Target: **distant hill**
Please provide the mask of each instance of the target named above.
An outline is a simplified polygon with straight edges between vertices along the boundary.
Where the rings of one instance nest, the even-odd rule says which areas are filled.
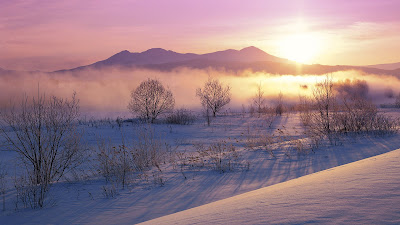
[[[357,70],[368,73],[394,75],[400,77],[400,70],[388,70],[370,67],[350,66],[337,65],[333,66],[316,64],[310,65],[297,63],[289,60],[271,55],[255,47],[251,46],[240,50],[235,50],[231,49],[204,54],[184,53],[180,53],[160,48],[153,48],[143,52],[138,52],[132,53],[126,50],[120,52],[104,60],[88,65],[66,70],[55,71],[55,73],[72,72],[76,72],[88,69],[101,69],[110,67],[129,68],[142,68],[161,71],[169,71],[183,67],[199,69],[205,69],[210,68],[237,73],[246,70],[250,70],[254,72],[263,72],[277,74],[293,74],[297,75],[304,74],[322,74],[345,70]]]
[[[285,59],[273,56],[255,47],[251,46],[240,50],[234,50],[232,49],[203,54],[185,53],[180,53],[160,48],[153,48],[143,52],[137,53],[132,53],[126,50],[120,52],[107,59],[85,66],[75,68],[68,70],[61,70],[55,72],[73,71],[91,68],[100,68],[112,66],[129,67],[142,67],[151,68],[153,64],[156,68],[160,65],[170,64],[183,65],[187,62],[189,64],[194,61],[211,62],[228,62],[233,63],[266,61],[270,62],[289,63],[295,63],[295,62]]]
[[[19,72],[21,71],[9,70],[1,68],[0,68],[0,75],[7,74],[14,74]]]
[[[365,66],[367,67],[380,69],[389,70],[393,70],[400,69],[400,62],[396,63],[382,64],[371,65]]]

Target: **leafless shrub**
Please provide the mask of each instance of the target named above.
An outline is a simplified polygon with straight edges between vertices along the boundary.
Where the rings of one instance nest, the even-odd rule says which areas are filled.
[[[166,121],[166,123],[170,124],[174,124],[187,125],[194,123],[195,119],[196,119],[195,115],[188,110],[183,108],[177,110],[173,113],[167,116]]]
[[[187,179],[186,171],[197,171],[205,167],[204,157],[205,156],[201,155],[201,151],[187,151],[187,149],[183,149],[185,150],[174,151],[174,153],[172,156],[173,159],[172,162],[174,169],[179,169],[179,170],[184,178],[185,179]],[[203,150],[204,149],[204,145],[200,143],[193,143],[194,149],[199,150],[199,149]]]
[[[175,100],[173,96],[171,91],[165,88],[164,87],[159,80],[153,79],[148,79],[147,81],[143,81],[136,89],[131,92],[131,101],[129,102],[128,109],[134,114],[139,114],[139,116],[149,122],[153,123],[158,116],[168,111],[173,110],[175,104]]]
[[[283,97],[283,95],[281,91],[278,95],[277,104],[276,102],[275,111],[276,115],[282,116],[282,115],[284,112]]]
[[[399,93],[396,98],[395,102],[395,106],[399,108],[400,108],[400,93]]]
[[[276,118],[276,114],[271,110],[266,109],[263,118],[265,121],[268,127],[271,127]]]
[[[170,145],[161,141],[154,133],[154,130],[149,126],[139,126],[138,129],[137,135],[134,139],[132,144],[126,145],[123,136],[123,141],[121,145],[117,146],[113,146],[109,143],[101,139],[98,144],[98,152],[97,157],[99,173],[105,178],[107,183],[111,183],[118,188],[118,184],[122,184],[122,188],[129,184],[132,178],[135,179],[144,175],[149,170],[153,168],[157,171],[156,175],[160,178],[162,174],[161,164],[165,163],[169,152],[172,151]]]
[[[286,157],[290,158],[294,155],[302,155],[307,154],[313,150],[312,146],[309,139],[302,138],[295,132],[296,135],[291,135],[283,125],[282,127],[277,129],[273,132],[268,132],[264,130],[257,130],[256,128],[252,128],[250,132],[247,133],[245,141],[245,148],[252,150],[262,150],[268,153],[271,157],[276,158],[278,157],[278,154],[282,154]]]
[[[274,148],[272,147],[275,141],[274,139],[274,135],[269,133],[269,132],[259,130],[255,128],[248,128],[248,129],[247,133],[245,137],[244,144],[245,148],[251,150],[256,150],[261,149],[269,153],[269,155],[273,157],[273,158],[277,158],[274,152]]]
[[[14,186],[16,193],[15,198],[16,196],[15,203],[15,210],[18,210],[20,208],[27,208],[29,207],[34,208],[43,207],[44,205],[40,206],[38,200],[42,193],[42,186],[40,185],[33,185],[30,176],[31,175],[21,174],[20,175],[15,177],[14,182]],[[47,200],[46,203],[48,202]]]
[[[139,128],[132,152],[133,160],[134,165],[136,170],[140,171],[144,171],[146,168],[155,167],[159,170],[161,170],[160,165],[164,162],[168,152],[170,148],[169,144],[161,141],[161,139],[156,136],[154,130],[151,126],[144,126]]]
[[[4,211],[6,210],[5,199],[7,184],[6,180],[7,172],[7,171],[3,163],[0,160],[0,195],[2,196],[3,208],[2,210]]]
[[[260,82],[257,87],[256,93],[254,98],[253,99],[253,103],[257,111],[259,118],[265,103],[264,92],[262,88],[261,82]]]
[[[208,146],[200,145],[195,145],[196,150],[198,154],[198,158],[200,163],[222,173],[235,170],[236,169],[242,169],[249,170],[249,163],[241,161],[241,155],[232,144],[230,144],[225,141],[219,141]]]
[[[336,113],[335,116],[337,131],[341,133],[346,133],[350,132],[354,133],[363,133],[386,134],[396,132],[396,121],[391,118],[379,113],[377,108],[367,96],[368,90],[368,86],[365,81],[356,80],[351,82],[346,80],[347,89],[352,91],[348,91],[344,93],[339,91],[338,95],[340,100],[339,102],[340,112]]]
[[[209,77],[208,81],[205,84],[203,88],[199,88],[196,90],[196,94],[200,99],[202,105],[205,109],[205,111],[212,113],[213,117],[215,117],[218,112],[226,105],[230,102],[231,98],[231,94],[230,92],[231,88],[232,87],[228,86],[223,87],[223,85],[219,80]],[[209,113],[206,114],[209,115]]]
[[[51,183],[58,180],[64,175],[65,171],[80,163],[82,158],[82,149],[80,145],[80,134],[78,133],[76,120],[79,114],[79,103],[74,94],[71,100],[68,100],[55,97],[47,98],[43,95],[30,101],[26,96],[18,108],[13,107],[1,114],[1,119],[2,125],[0,130],[8,145],[9,149],[17,152],[24,165],[26,186],[34,191],[31,196],[32,208],[43,207],[45,198],[50,188]]]
[[[314,145],[318,146],[323,138],[328,138],[331,144],[341,143],[341,135],[346,134],[360,134],[367,133],[383,135],[397,132],[397,121],[391,118],[379,113],[377,107],[368,98],[368,86],[366,82],[357,80],[355,81],[346,80],[345,82],[339,82],[334,85],[331,78],[328,75],[323,82],[317,83],[313,93],[313,98],[310,100],[303,98],[300,99],[300,116],[303,124],[306,128],[306,133],[308,137],[313,140]]]
[[[248,108],[248,112],[250,113],[250,116],[254,116],[254,115],[256,111],[256,110],[253,105],[254,104],[250,104]]]
[[[174,168],[179,168],[184,178],[187,179],[185,172],[187,170],[193,171],[204,169],[209,169],[217,171],[221,173],[238,170],[249,170],[250,166],[250,163],[242,159],[242,155],[238,152],[234,146],[225,141],[220,141],[207,145],[199,143],[192,144],[196,152],[188,151],[182,151],[176,152],[176,158],[174,164],[175,164]]]
[[[244,104],[242,104],[241,109],[241,114],[242,118],[244,118],[246,114],[246,108]]]
[[[119,128],[121,128],[123,124],[123,119],[121,117],[117,117],[116,122]]]
[[[171,161],[174,167],[175,170],[177,166],[178,167],[179,167],[181,173],[185,180],[187,179],[187,175],[186,177],[184,170],[184,167],[188,165],[187,152],[185,151],[177,151],[171,156],[172,160]]]
[[[102,193],[105,198],[115,198],[118,194],[118,188],[113,184],[111,185],[102,186]]]
[[[108,144],[103,140],[98,143],[98,147],[99,153],[98,151],[97,159],[99,163],[99,172],[105,177],[106,181],[111,183],[114,185],[120,183],[122,184],[122,188],[125,188],[129,176],[133,169],[131,154],[130,153],[125,145],[119,145],[118,147],[112,146]]]
[[[312,113],[313,108],[312,104],[312,100],[305,96],[299,96],[299,109],[301,124],[302,122],[303,126],[308,127],[311,125]]]
[[[336,113],[334,118],[335,120],[338,132],[344,133],[353,132],[361,132],[365,131],[367,132],[373,130],[375,125],[375,119],[378,113],[376,106],[369,101],[362,98],[357,97],[353,96],[354,97],[344,98],[342,100],[341,111]]]
[[[37,202],[34,196],[38,194],[37,187],[33,186],[25,177],[26,176],[19,176],[21,177],[16,177],[14,181],[14,186],[16,191],[16,195],[15,208],[16,210],[20,208],[19,205],[22,204],[22,207],[25,208],[31,206],[31,208],[36,208]]]
[[[331,133],[333,133],[334,129],[333,118],[332,120],[333,114],[337,111],[336,104],[336,97],[334,93],[332,77],[328,75],[324,80],[316,84],[313,90],[313,99],[315,102],[316,109],[316,113],[313,113],[311,120],[312,127],[315,131],[323,134],[329,137]]]
[[[155,185],[164,186],[166,181],[165,180],[165,179],[161,170],[153,170],[152,172],[153,182]]]

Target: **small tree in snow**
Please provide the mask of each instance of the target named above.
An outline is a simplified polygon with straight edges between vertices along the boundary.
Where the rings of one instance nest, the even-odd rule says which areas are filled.
[[[55,97],[47,98],[43,95],[29,101],[28,97],[24,98],[19,107],[14,107],[9,110],[5,110],[1,115],[0,120],[1,124],[0,128],[0,132],[4,138],[9,149],[16,152],[20,157],[26,172],[16,185],[23,188],[27,193],[27,197],[32,208],[43,207],[45,198],[53,182],[58,180],[64,175],[65,171],[80,163],[82,158],[82,149],[80,145],[81,136],[77,131],[77,125],[76,120],[79,115],[79,103],[74,94],[71,100],[63,99]]]
[[[261,81],[260,84],[257,85],[257,89],[254,99],[253,97],[253,102],[256,108],[257,108],[258,116],[260,116],[263,107],[265,102],[264,93],[263,89],[262,88]]]
[[[282,116],[280,115],[282,115],[284,111],[283,100],[283,95],[281,91],[278,95],[277,103],[275,109],[276,115]]]
[[[198,88],[196,92],[196,94],[200,99],[201,103],[207,112],[209,111],[212,112],[214,118],[216,115],[216,113],[220,111],[223,107],[229,103],[231,99],[230,86],[228,85],[224,87],[222,83],[219,80],[215,79],[209,78],[207,82],[205,84],[203,88]]]
[[[153,123],[156,118],[161,114],[174,109],[175,101],[172,92],[164,87],[159,80],[155,79],[148,79],[147,81],[143,81],[136,89],[131,92],[131,100],[129,103],[128,108],[133,114],[138,114],[147,121]]]
[[[334,93],[332,76],[326,75],[325,79],[320,82],[318,82],[313,90],[313,100],[315,101],[315,105],[318,112],[313,116],[314,122],[317,126],[321,133],[329,136],[334,130],[334,124],[332,118],[336,110],[336,97]]]

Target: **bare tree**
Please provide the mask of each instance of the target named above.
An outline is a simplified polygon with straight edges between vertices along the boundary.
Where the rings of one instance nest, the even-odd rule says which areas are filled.
[[[276,116],[277,115],[281,116],[282,115],[284,111],[283,100],[283,96],[282,92],[279,92],[277,101],[275,109]]]
[[[313,117],[314,121],[319,129],[321,129],[321,133],[326,135],[330,135],[334,128],[333,124],[332,117],[335,111],[336,102],[335,93],[334,95],[332,76],[327,75],[325,79],[317,84],[313,90],[313,99],[315,100],[315,104],[317,109],[317,115]]]
[[[209,77],[208,81],[204,85],[203,89],[199,88],[196,91],[196,95],[200,98],[201,102],[201,103],[208,113],[207,109],[209,109],[212,113],[214,118],[216,115],[216,113],[220,111],[223,107],[229,103],[231,99],[231,95],[230,91],[231,87],[228,85],[224,87],[222,83],[218,80],[217,79],[213,79]]]
[[[396,99],[395,103],[396,107],[400,108],[400,92],[396,98]]]
[[[168,111],[173,110],[175,104],[175,100],[173,96],[171,91],[165,88],[158,79],[148,79],[147,81],[143,81],[136,89],[131,92],[131,100],[127,108],[134,114],[138,114],[147,121],[153,122],[159,115]]]
[[[29,199],[32,208],[43,207],[46,195],[50,188],[51,183],[60,179],[66,171],[79,163],[81,158],[80,135],[77,131],[77,124],[75,121],[79,114],[79,103],[74,94],[71,100],[54,97],[47,98],[43,95],[29,101],[28,97],[24,98],[19,107],[12,107],[1,114],[1,123],[0,131],[5,139],[9,149],[17,152],[21,159],[26,172],[23,179],[27,182],[24,186],[28,185],[29,191]]]
[[[261,81],[257,86],[257,88],[255,96],[253,99],[253,102],[256,108],[257,108],[258,116],[260,116],[263,107],[265,102],[264,93],[263,89],[262,88]]]

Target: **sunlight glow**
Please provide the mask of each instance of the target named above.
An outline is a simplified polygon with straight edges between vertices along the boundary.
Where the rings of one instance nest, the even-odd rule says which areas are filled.
[[[311,63],[313,61],[320,51],[321,45],[321,40],[316,36],[312,34],[308,33],[301,33],[292,35],[282,39],[280,46],[281,55],[286,58],[297,62],[304,63]]]
[[[300,20],[294,24],[288,27],[289,32],[285,35],[280,38],[278,42],[278,48],[281,56],[288,59],[301,63],[307,63],[309,64],[315,62],[317,56],[322,52],[323,44],[323,37],[321,34],[309,31],[307,28],[307,24]]]

